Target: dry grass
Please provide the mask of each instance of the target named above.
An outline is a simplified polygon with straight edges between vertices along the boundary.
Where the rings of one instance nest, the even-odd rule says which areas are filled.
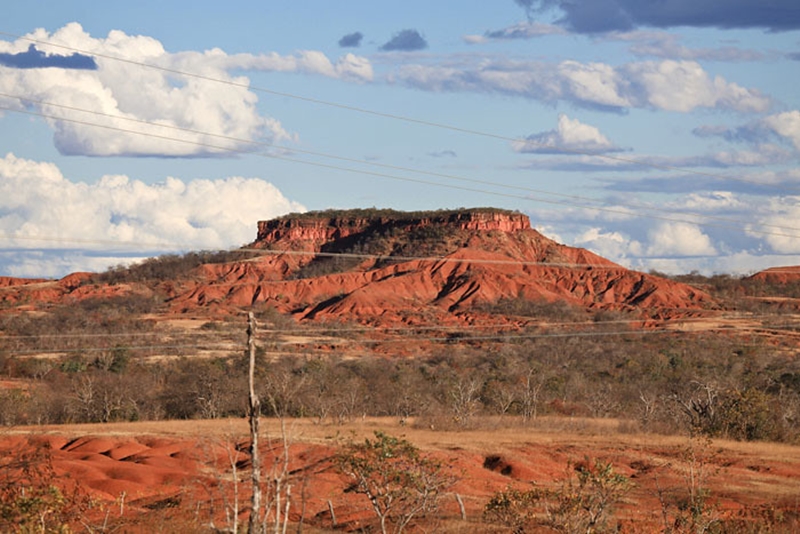
[[[528,426],[522,426],[512,418],[503,419],[499,418],[482,418],[477,429],[449,431],[416,427],[412,418],[404,424],[397,418],[360,418],[343,424],[319,423],[310,418],[285,420],[295,441],[313,443],[328,442],[336,436],[358,439],[371,436],[377,430],[404,436],[422,449],[448,449],[456,447],[468,450],[483,450],[487,447],[517,447],[523,445],[553,445],[565,443],[587,447],[595,446],[628,449],[675,447],[686,443],[686,436],[628,432],[620,432],[627,421],[614,419],[569,418],[554,416],[539,418]],[[65,435],[113,435],[120,436],[155,435],[188,438],[207,436],[248,435],[247,419],[230,419],[154,421],[89,424],[29,426],[7,429],[6,433],[55,433]],[[766,442],[741,442],[716,439],[713,444],[722,450],[778,461],[800,464],[800,446]],[[265,433],[280,434],[280,420],[262,417],[261,428]]]

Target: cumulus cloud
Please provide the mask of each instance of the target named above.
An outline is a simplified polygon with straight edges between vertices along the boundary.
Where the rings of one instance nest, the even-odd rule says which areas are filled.
[[[387,42],[379,48],[383,51],[415,51],[427,48],[428,44],[424,37],[416,29],[404,29],[396,34]]]
[[[579,207],[547,207],[526,211],[537,228],[536,221],[549,221],[541,231],[547,236],[569,245],[587,248],[615,262],[644,271],[652,269],[677,274],[697,270],[705,274],[721,273],[744,274],[775,266],[800,264],[800,196],[774,196],[754,196],[725,189],[682,195],[667,203],[654,200],[648,195],[641,198],[628,194],[623,197],[598,199],[598,204],[610,211],[595,211]],[[800,177],[795,170],[795,180]],[[628,211],[628,216],[618,213]]]
[[[482,59],[478,63],[427,65],[419,64],[405,65],[389,77],[389,81],[428,91],[498,93],[550,103],[566,101],[580,107],[615,111],[636,108],[689,112],[699,109],[728,109],[744,113],[765,112],[771,105],[771,100],[757,90],[744,88],[719,76],[711,76],[697,62],[672,60],[637,62],[614,66],[603,63],[585,63],[569,60],[554,64],[544,62]]]
[[[763,119],[763,124],[780,136],[791,142],[795,149],[800,151],[800,111],[794,110],[770,116]]]
[[[648,233],[649,243],[646,253],[650,256],[707,256],[716,255],[717,251],[712,244],[710,239],[697,225],[681,222],[663,222],[654,228]]]
[[[305,211],[303,206],[288,199],[272,184],[257,178],[231,177],[216,180],[202,179],[186,181],[170,176],[162,183],[152,185],[121,175],[107,175],[94,184],[69,181],[54,164],[27,160],[9,154],[0,160],[0,232],[3,248],[26,252],[27,261],[43,250],[72,251],[74,256],[88,257],[92,251],[124,257],[140,251],[159,251],[227,248],[244,244],[254,238],[256,222],[292,211]],[[39,262],[42,271],[21,273],[22,264],[15,264],[13,255],[2,268],[4,272],[32,276],[52,273]],[[97,260],[86,260],[85,270],[97,268]]]
[[[659,62],[649,62],[633,63],[626,66],[627,79],[631,80],[633,86],[632,91],[634,95],[654,108],[672,111],[687,112],[699,107],[732,109],[743,112],[763,112],[769,107],[769,100],[757,91],[744,88],[734,83],[729,83],[719,76],[713,78],[695,61],[680,61],[666,60]]]
[[[669,274],[683,274],[695,271],[708,275],[724,273],[735,275],[748,275],[771,267],[793,265],[800,265],[800,255],[788,255],[754,253],[747,251],[739,251],[728,254],[713,257],[679,258],[652,258],[641,262],[645,269],[652,269]]]
[[[563,14],[557,23],[577,33],[595,33],[611,31],[624,31],[643,26],[666,28],[681,26],[731,28],[762,28],[774,31],[786,31],[800,28],[800,8],[795,0],[729,0],[722,2],[715,0],[671,0],[653,1],[631,0],[514,0],[517,4],[524,8],[530,20],[547,9],[553,9]]]
[[[771,141],[776,139],[785,144],[791,145],[796,151],[800,151],[800,110],[791,110],[762,118],[734,128],[720,125],[703,125],[696,128],[691,132],[695,135],[704,138],[718,137],[730,142],[744,142],[759,147],[766,145]]]
[[[748,229],[753,232],[766,232],[765,239],[772,251],[781,254],[800,254],[800,196],[786,196],[770,199],[770,203],[755,216],[755,221]]]
[[[514,142],[513,147],[515,151],[523,153],[552,153],[575,152],[584,153],[588,152],[595,153],[602,153],[615,152],[620,150],[605,136],[596,127],[582,123],[577,119],[570,119],[566,114],[560,114],[556,129],[528,136],[525,141]]]
[[[355,32],[343,36],[338,42],[339,46],[344,48],[353,47],[359,47],[363,38],[363,34],[360,32]]]
[[[261,116],[256,107],[258,97],[248,88],[249,79],[231,74],[233,70],[296,72],[359,81],[372,79],[372,67],[367,59],[349,53],[333,62],[319,51],[301,51],[290,55],[268,54],[228,54],[218,49],[169,53],[158,40],[147,36],[130,36],[120,31],[111,31],[104,39],[90,36],[78,23],[70,23],[51,34],[40,28],[25,37],[36,40],[57,42],[93,55],[97,69],[39,68],[23,69],[0,66],[0,93],[23,96],[32,100],[3,99],[3,103],[20,109],[27,107],[55,117],[64,117],[67,113],[63,106],[89,110],[96,114],[69,112],[69,117],[82,121],[102,124],[114,129],[106,129],[55,118],[46,119],[54,130],[55,146],[64,154],[98,156],[154,156],[187,157],[229,155],[220,147],[246,151],[250,146],[247,141],[275,141],[294,138],[275,118]],[[29,40],[19,39],[14,42],[0,41],[0,52],[15,57],[29,48]],[[119,131],[130,130],[163,137],[178,137],[186,142],[175,142]],[[130,61],[155,65],[165,70],[147,68],[127,62],[116,61],[103,56],[122,57]],[[204,132],[246,141],[242,142],[187,131]],[[180,75],[174,71],[194,73],[206,78]],[[144,125],[133,121],[153,122],[165,127]],[[61,51],[54,47],[52,53],[46,48],[48,58]],[[51,102],[54,106],[35,102]]]
[[[605,231],[601,228],[597,227],[591,227],[576,237],[573,241],[575,245],[588,249],[604,257],[616,262],[627,263],[630,258],[641,256],[643,251],[642,243],[618,231]]]
[[[743,274],[778,265],[797,265],[800,259],[800,197],[758,197],[719,189],[715,191],[682,195],[667,203],[663,203],[627,195],[622,199],[608,198],[597,202],[608,211],[594,211],[576,206],[528,210],[532,222],[544,220],[549,222],[543,233],[569,245],[587,248],[613,261],[641,270],[654,269],[671,273],[685,273],[695,270],[708,274],[719,273]],[[618,213],[628,211],[628,216]]]

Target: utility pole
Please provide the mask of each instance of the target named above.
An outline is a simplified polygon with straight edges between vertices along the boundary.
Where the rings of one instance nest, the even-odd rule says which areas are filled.
[[[248,326],[247,330],[249,358],[249,417],[251,444],[250,449],[252,469],[251,479],[252,483],[252,490],[251,513],[249,518],[248,533],[253,534],[261,533],[260,511],[261,505],[261,488],[260,484],[261,472],[261,461],[258,448],[259,422],[260,412],[260,401],[256,395],[254,382],[256,347],[255,343],[256,331],[256,323],[253,312],[248,312]]]

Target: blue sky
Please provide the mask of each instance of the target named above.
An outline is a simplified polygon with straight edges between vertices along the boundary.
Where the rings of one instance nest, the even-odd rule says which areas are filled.
[[[305,209],[376,207],[408,210],[495,206],[523,211],[543,233],[561,242],[590,249],[627,266],[645,270],[745,273],[772,266],[800,263],[800,5],[794,0],[517,0],[442,2],[317,2],[26,2],[6,11],[0,31],[0,276],[61,276],[74,270],[94,270],[162,252],[236,247],[253,240],[257,220]]]

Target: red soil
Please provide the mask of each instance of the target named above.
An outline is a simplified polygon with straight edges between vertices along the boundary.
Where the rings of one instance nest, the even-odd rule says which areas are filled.
[[[357,441],[379,428],[406,438],[445,463],[447,471],[458,479],[443,502],[438,517],[457,522],[460,514],[455,495],[462,497],[473,533],[478,531],[483,507],[493,493],[511,486],[526,490],[533,486],[557,489],[570,472],[569,466],[593,457],[613,464],[615,471],[631,479],[632,486],[615,515],[636,532],[656,527],[660,510],[656,486],[680,493],[686,489],[685,477],[687,439],[640,435],[605,434],[585,433],[553,433],[546,430],[515,430],[499,428],[491,431],[448,433],[400,427],[394,421],[370,422],[330,428],[299,421],[292,424],[289,469],[293,486],[290,519],[325,529],[331,526],[328,501],[334,506],[338,524],[352,531],[374,520],[365,497],[344,491],[350,482],[335,470],[331,460],[338,442],[323,436],[352,435]],[[228,422],[194,421],[95,426],[93,432],[73,437],[81,429],[52,429],[47,433],[19,434],[0,436],[0,454],[7,458],[36,448],[49,450],[53,467],[63,483],[75,481],[108,510],[114,510],[114,519],[147,524],[144,518],[166,502],[190,518],[200,514],[202,523],[224,524],[223,498],[232,499],[231,458],[237,463],[240,476],[241,520],[247,517],[249,462],[243,420]],[[733,516],[744,508],[765,505],[800,514],[796,498],[800,493],[800,450],[792,446],[719,442],[697,449],[719,517]],[[273,442],[262,438],[265,481],[283,449],[274,421],[262,421]],[[137,428],[150,433],[156,427],[169,431],[170,435],[137,434]],[[224,433],[237,428],[236,439]],[[126,428],[125,436],[113,429]]]

